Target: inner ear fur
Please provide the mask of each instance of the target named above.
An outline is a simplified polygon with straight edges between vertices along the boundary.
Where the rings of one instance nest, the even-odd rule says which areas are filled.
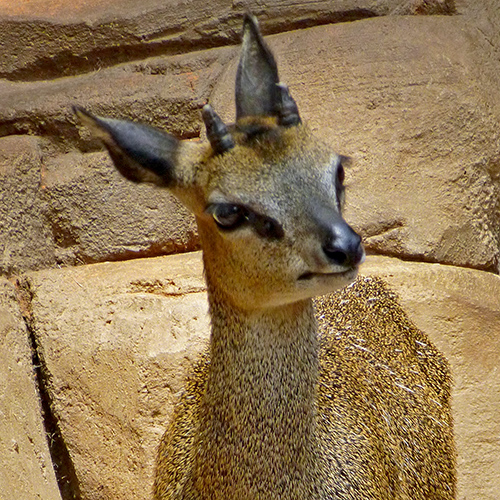
[[[135,182],[146,182],[171,188],[180,186],[189,182],[192,177],[195,163],[197,159],[193,151],[189,151],[194,145],[180,141],[171,135],[153,127],[130,121],[99,117],[94,115],[82,108],[76,106],[72,108],[81,123],[89,128],[93,134],[101,140],[107,149],[116,167],[124,177]]]

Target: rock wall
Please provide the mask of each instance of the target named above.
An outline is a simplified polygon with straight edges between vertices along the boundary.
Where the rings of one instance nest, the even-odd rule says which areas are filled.
[[[234,118],[233,89],[242,12],[254,11],[279,62],[281,79],[289,85],[305,120],[340,153],[350,156],[346,218],[363,236],[370,255],[362,272],[384,277],[398,293],[410,316],[449,357],[454,375],[454,409],[458,450],[459,498],[497,499],[500,488],[500,159],[500,11],[495,0],[473,2],[442,0],[322,0],[310,3],[292,0],[231,2],[98,0],[32,0],[28,2],[0,1],[0,271],[1,385],[0,389],[1,435],[0,499],[149,499],[155,449],[191,362],[206,343],[208,322],[200,256],[195,221],[169,194],[149,186],[134,186],[119,176],[97,143],[77,124],[69,108],[76,103],[95,113],[150,122],[188,140],[203,137],[200,110],[207,99],[228,122]]]

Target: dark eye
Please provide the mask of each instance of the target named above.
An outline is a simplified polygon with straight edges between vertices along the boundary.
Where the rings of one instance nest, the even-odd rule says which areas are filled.
[[[206,211],[210,213],[219,227],[225,229],[234,229],[241,225],[247,219],[247,212],[241,206],[223,203],[211,205]]]
[[[344,197],[345,189],[344,185],[345,175],[345,171],[342,163],[339,163],[336,170],[336,180],[335,184],[337,203],[337,207],[341,213],[344,202]]]
[[[337,176],[337,181],[339,185],[343,184],[345,177],[345,173],[343,165],[340,163],[339,163],[336,174]]]

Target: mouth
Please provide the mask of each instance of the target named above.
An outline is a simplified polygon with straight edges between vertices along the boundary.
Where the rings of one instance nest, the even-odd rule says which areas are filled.
[[[307,281],[316,278],[344,278],[352,275],[356,273],[358,269],[356,266],[355,268],[351,268],[341,272],[323,273],[308,272],[304,273],[298,277],[298,281]]]

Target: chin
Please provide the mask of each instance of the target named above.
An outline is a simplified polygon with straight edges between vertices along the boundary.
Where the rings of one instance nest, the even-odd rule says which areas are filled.
[[[312,274],[306,278],[300,280],[299,285],[303,289],[302,291],[307,293],[310,298],[334,292],[352,283],[356,278],[358,274],[358,267],[340,273],[318,274]]]
[[[297,280],[293,290],[283,291],[273,296],[267,297],[265,303],[260,304],[260,307],[279,307],[306,300],[319,296],[328,294],[340,289],[350,284],[356,279],[358,272],[358,267],[339,273],[317,274],[311,273],[306,276],[302,276],[301,279]]]

